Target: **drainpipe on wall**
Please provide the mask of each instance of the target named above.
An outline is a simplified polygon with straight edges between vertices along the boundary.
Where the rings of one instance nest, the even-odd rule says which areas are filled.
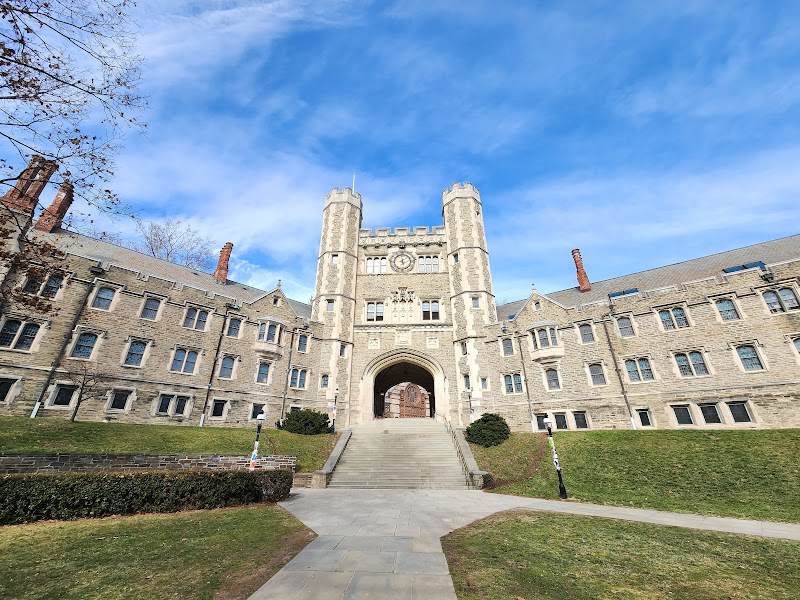
[[[282,402],[280,420],[280,424],[283,425],[283,423],[285,412],[285,408],[289,385],[292,366],[292,358],[296,331],[296,327],[292,327],[292,331],[290,347],[288,358],[288,363],[286,371],[286,377],[284,389],[282,397]]]
[[[635,421],[629,401],[626,388],[619,364],[608,329],[606,319],[614,316],[614,307],[613,302],[609,296],[609,306],[610,312],[602,316],[603,327],[606,337],[614,365],[615,370],[622,392],[623,397],[629,416],[632,427],[635,431],[637,429]]]
[[[71,323],[69,330],[65,333],[64,338],[57,354],[47,375],[31,413],[29,418],[35,418],[41,406],[43,399],[56,371],[60,367],[63,356],[72,337],[72,334],[80,319],[90,296],[97,285],[93,282],[88,285],[87,290]],[[101,274],[105,272],[98,264],[90,268],[91,273],[95,275]]]
[[[524,336],[520,336],[518,332],[514,332],[517,340],[518,344],[523,375],[525,382],[525,388],[531,423],[531,428],[532,432],[536,432],[535,425],[534,415],[532,407],[532,401],[530,396],[529,385],[525,365],[525,361],[522,348],[521,339]]]
[[[222,343],[227,323],[228,311],[232,307],[231,303],[226,303],[222,326],[220,331],[209,378],[206,388],[205,398],[198,426],[203,427],[206,417],[206,413],[209,401],[211,388],[213,383],[213,379],[220,353]]]

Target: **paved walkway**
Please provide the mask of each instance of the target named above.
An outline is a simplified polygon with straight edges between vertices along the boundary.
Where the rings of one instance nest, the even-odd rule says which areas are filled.
[[[800,525],[724,518],[569,502],[524,498],[473,491],[429,490],[295,490],[288,500],[279,504],[320,535],[252,596],[250,600],[358,600],[452,600],[456,597],[439,538],[454,530],[499,511],[518,508],[609,518],[714,531],[800,540]]]

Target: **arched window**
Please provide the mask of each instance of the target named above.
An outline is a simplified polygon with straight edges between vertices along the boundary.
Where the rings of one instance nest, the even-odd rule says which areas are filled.
[[[222,360],[220,368],[219,377],[222,378],[232,378],[233,368],[234,370],[235,359],[229,356],[225,356]]]
[[[71,354],[71,357],[76,358],[90,358],[94,347],[98,337],[97,334],[85,332],[80,334]]]
[[[743,368],[748,371],[762,370],[763,366],[754,345],[743,345],[736,348],[737,352],[742,364]]]
[[[617,322],[621,338],[622,337],[630,337],[635,335],[633,326],[632,321],[629,317],[622,317],[617,320]]]
[[[194,372],[198,354],[196,351],[188,351],[182,348],[176,349],[170,370],[174,372],[181,372],[190,374]]]
[[[240,332],[241,324],[241,319],[235,318],[230,319],[226,336],[238,338]]]
[[[579,327],[580,334],[582,343],[591,343],[595,341],[591,324],[581,324]]]
[[[773,291],[764,292],[763,297],[769,309],[772,313],[779,313],[798,309],[800,305],[793,289],[787,287],[780,289],[777,293]]]
[[[547,369],[545,372],[547,384],[549,390],[559,390],[561,387],[558,372],[556,369]]]
[[[547,329],[539,329],[538,332],[539,344],[541,348],[545,348],[550,346],[550,344]]]
[[[307,352],[308,336],[302,333],[298,338],[298,345],[297,350],[304,353]]]
[[[106,287],[102,287],[98,289],[91,307],[105,310],[109,310],[116,291],[114,288]]]
[[[134,366],[140,366],[142,362],[146,347],[146,343],[142,341],[131,341],[124,363],[125,365]]]
[[[325,374],[321,375],[320,386],[322,388],[327,388],[329,384],[329,375]]]
[[[384,257],[380,259],[380,273],[386,273],[387,271],[387,259]]]
[[[629,359],[625,360],[625,367],[631,382],[647,381],[655,379],[650,363],[649,359],[643,357],[636,359]]]
[[[739,320],[739,315],[733,302],[731,299],[725,298],[727,299],[720,299],[716,301],[716,306],[722,320],[724,321]]]
[[[593,385],[605,385],[606,381],[602,364],[596,363],[589,365],[589,369],[592,382]]]
[[[510,338],[502,339],[503,354],[507,356],[513,355],[513,343]]]
[[[266,341],[269,343],[276,343],[277,329],[277,325],[273,323],[268,325]]]
[[[15,339],[18,331],[21,326],[21,322],[17,320],[12,320],[10,319],[5,322],[3,327],[0,331],[0,347],[10,347]]]

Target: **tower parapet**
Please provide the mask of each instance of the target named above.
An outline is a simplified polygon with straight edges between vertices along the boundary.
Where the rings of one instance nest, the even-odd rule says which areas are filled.
[[[474,200],[479,204],[481,203],[480,192],[471,182],[456,182],[443,190],[442,195],[442,204],[444,209],[449,203],[458,198],[470,198]]]

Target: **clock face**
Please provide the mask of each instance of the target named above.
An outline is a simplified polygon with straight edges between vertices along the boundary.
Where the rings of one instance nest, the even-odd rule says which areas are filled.
[[[400,272],[405,272],[410,270],[413,268],[414,260],[410,253],[402,251],[395,254],[391,260],[391,263],[394,270]]]

